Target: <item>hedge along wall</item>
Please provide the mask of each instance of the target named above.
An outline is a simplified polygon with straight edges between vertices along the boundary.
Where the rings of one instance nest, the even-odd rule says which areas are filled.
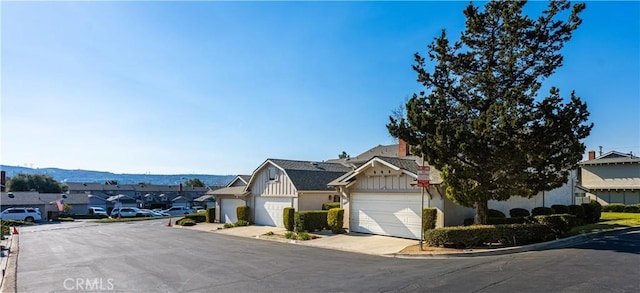
[[[343,227],[344,209],[340,208],[333,208],[329,210],[327,218],[327,222],[329,227],[335,235],[343,232]]]
[[[294,217],[294,224],[296,232],[304,232],[302,231],[312,232],[316,230],[323,230],[328,228],[327,218],[328,218],[328,210],[308,210],[306,211],[301,211],[295,212]]]
[[[208,207],[206,210],[206,222],[209,223],[214,223],[215,221],[215,208],[213,207]]]

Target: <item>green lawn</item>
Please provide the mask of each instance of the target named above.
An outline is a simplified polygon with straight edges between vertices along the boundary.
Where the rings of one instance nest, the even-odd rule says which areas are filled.
[[[169,217],[135,217],[133,218],[107,218],[96,220],[93,222],[103,223],[122,222],[136,221],[153,220],[168,218],[171,218]]]
[[[568,234],[573,235],[617,228],[624,227],[640,226],[640,213],[625,213],[603,212],[601,218],[600,222],[592,224],[585,225],[573,228]]]

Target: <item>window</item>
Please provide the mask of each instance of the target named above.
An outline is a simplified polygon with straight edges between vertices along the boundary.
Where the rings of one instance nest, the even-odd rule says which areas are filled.
[[[269,181],[273,181],[277,180],[277,169],[274,167],[270,167],[268,170]]]
[[[333,202],[340,202],[340,198],[339,195],[334,195],[333,198]]]

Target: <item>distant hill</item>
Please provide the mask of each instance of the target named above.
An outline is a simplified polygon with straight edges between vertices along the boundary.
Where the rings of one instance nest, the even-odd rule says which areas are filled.
[[[108,172],[85,170],[70,170],[55,168],[41,168],[35,169],[26,167],[14,166],[0,165],[0,170],[6,171],[6,177],[11,177],[20,173],[29,174],[40,174],[52,176],[56,180],[60,182],[103,183],[108,180],[116,180],[120,184],[136,184],[141,182],[160,185],[175,185],[190,179],[198,178],[206,184],[210,186],[226,186],[236,175],[217,175],[195,174],[156,175],[144,174],[117,174]]]

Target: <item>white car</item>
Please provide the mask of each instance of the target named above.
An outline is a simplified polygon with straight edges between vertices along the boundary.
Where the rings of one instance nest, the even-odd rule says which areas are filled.
[[[107,216],[107,213],[105,209],[100,207],[89,207],[89,214],[94,215],[102,215]]]
[[[140,217],[145,216],[145,213],[134,207],[125,207],[121,208],[116,208],[112,210],[111,215],[112,218],[123,217]]]
[[[190,214],[194,212],[192,209],[184,207],[178,206],[174,207],[172,207],[168,209],[163,211],[164,213],[169,214],[173,216],[179,215]]]
[[[0,215],[0,219],[7,220],[22,220],[30,222],[41,221],[42,217],[39,209],[35,208],[8,208],[3,211]]]

